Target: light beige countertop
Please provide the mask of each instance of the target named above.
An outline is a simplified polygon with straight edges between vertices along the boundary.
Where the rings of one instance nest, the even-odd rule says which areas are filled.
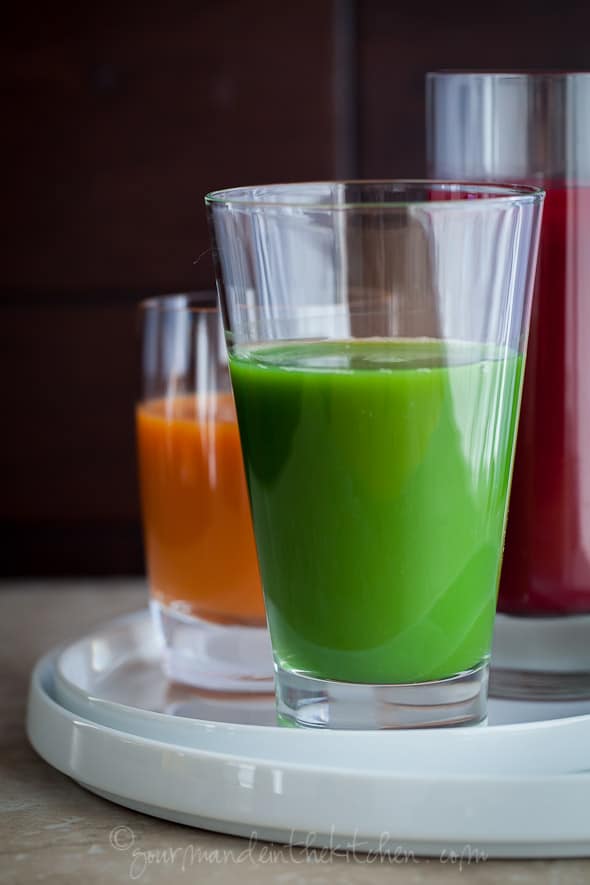
[[[145,605],[145,587],[139,580],[80,580],[72,581],[3,582],[0,586],[0,712],[0,883],[89,883],[189,883],[206,882],[219,885],[230,882],[293,885],[396,883],[400,884],[465,882],[473,878],[482,885],[499,882],[538,885],[582,885],[590,882],[590,860],[508,861],[475,860],[458,862],[404,858],[382,861],[375,857],[335,857],[319,851],[306,857],[300,849],[248,841],[176,825],[135,813],[96,797],[44,763],[29,746],[24,729],[28,677],[36,659],[54,645],[83,634],[102,621]]]

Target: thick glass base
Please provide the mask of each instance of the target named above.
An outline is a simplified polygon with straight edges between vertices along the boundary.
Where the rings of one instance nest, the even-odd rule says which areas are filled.
[[[485,723],[487,712],[487,692],[488,664],[483,665],[445,680],[424,683],[381,685],[345,683],[319,679],[276,667],[277,714],[281,725],[341,729],[394,729],[476,725]]]
[[[155,627],[161,639],[163,668],[170,679],[212,691],[261,693],[274,691],[274,671],[270,641],[266,627],[253,627],[212,623],[164,606],[156,600],[151,600],[150,605]]]
[[[557,701],[590,699],[590,614],[553,617],[517,616],[500,613],[496,617],[490,679],[490,695],[501,698],[537,701]]]
[[[490,677],[490,696],[511,700],[538,701],[573,701],[590,699],[590,671],[575,673],[566,673],[547,671],[541,671],[535,672],[522,669],[513,669],[492,667]]]

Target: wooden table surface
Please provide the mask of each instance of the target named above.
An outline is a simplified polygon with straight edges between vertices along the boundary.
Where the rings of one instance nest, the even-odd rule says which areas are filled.
[[[146,600],[144,582],[125,580],[74,580],[0,583],[0,710],[0,883],[89,883],[193,883],[206,881],[217,885],[237,881],[245,885],[275,882],[284,885],[325,885],[330,882],[345,885],[440,883],[462,882],[472,878],[482,885],[498,882],[532,885],[579,885],[590,882],[590,860],[582,860],[443,862],[437,859],[396,862],[367,861],[363,858],[305,856],[284,846],[249,845],[246,840],[183,827],[135,813],[94,796],[43,762],[27,743],[24,726],[28,679],[34,661],[54,644],[81,635],[105,619],[142,607]]]

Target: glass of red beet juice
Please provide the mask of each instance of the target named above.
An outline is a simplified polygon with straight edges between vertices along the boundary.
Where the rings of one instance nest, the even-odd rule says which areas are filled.
[[[546,195],[519,430],[500,587],[491,679],[491,692],[503,696],[567,699],[590,696],[590,72],[470,72],[441,71],[427,75],[429,172],[436,177],[529,183],[544,187]]]

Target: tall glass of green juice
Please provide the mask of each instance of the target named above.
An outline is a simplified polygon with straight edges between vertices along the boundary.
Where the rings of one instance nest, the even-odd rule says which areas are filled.
[[[392,182],[335,182],[234,189],[207,196],[242,447],[275,665],[278,718],[285,725],[340,728],[425,727],[483,723],[486,717],[487,676],[525,357],[534,266],[543,193],[530,187],[396,181]]]

